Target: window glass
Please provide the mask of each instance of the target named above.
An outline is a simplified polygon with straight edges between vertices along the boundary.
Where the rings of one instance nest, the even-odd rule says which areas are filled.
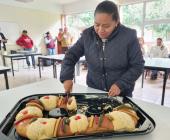
[[[170,0],[154,0],[156,1],[147,2],[146,5],[146,19],[150,20],[155,19],[153,20],[163,19],[170,18]]]
[[[67,24],[68,27],[72,35],[74,36],[73,41],[73,42],[77,42],[76,41],[80,36],[82,32],[84,29],[89,27],[92,26],[94,21],[93,22],[94,18],[93,12],[86,12],[84,13],[76,14],[72,15],[68,15],[66,16]]]
[[[143,19],[143,3],[137,3],[139,4],[125,5],[121,6],[120,9],[120,17],[121,23],[131,28],[133,28],[137,30],[138,37],[139,36],[141,36],[141,27]]]

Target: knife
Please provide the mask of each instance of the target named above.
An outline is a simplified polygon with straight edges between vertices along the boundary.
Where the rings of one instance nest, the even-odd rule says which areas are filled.
[[[71,92],[65,92],[66,96],[66,103],[67,103],[70,96],[71,96],[70,93]]]

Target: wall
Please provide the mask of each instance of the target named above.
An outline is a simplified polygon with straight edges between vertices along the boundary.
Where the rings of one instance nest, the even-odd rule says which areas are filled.
[[[60,27],[60,14],[51,13],[38,10],[34,10],[23,8],[21,8],[0,4],[0,10],[1,8],[0,17],[0,21],[3,22],[12,22],[17,24],[19,28],[19,33],[21,33],[23,29],[26,29],[31,38],[34,40],[34,44],[40,49],[38,50],[43,52],[41,53],[46,53],[46,50],[44,44],[43,38],[43,34],[48,31],[52,31],[51,32],[54,37],[54,35],[56,36],[58,32],[58,28]],[[7,44],[7,51],[9,51],[12,49],[17,49],[21,48],[14,43],[13,44],[9,43],[11,44]]]

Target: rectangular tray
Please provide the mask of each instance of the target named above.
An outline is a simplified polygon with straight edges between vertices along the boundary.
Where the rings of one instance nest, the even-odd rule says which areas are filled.
[[[102,94],[103,93],[72,93],[73,96],[75,96],[78,105],[83,103],[87,104],[91,104],[90,105],[96,102],[101,99],[102,100],[111,101],[109,100],[113,101],[113,106],[115,105],[116,107],[116,104],[114,104],[114,101],[121,103],[119,104],[127,103],[131,104],[136,111],[136,112],[140,119],[139,120],[137,126],[138,130],[133,132],[111,132],[99,133],[88,135],[79,135],[66,137],[58,138],[54,138],[50,140],[65,139],[87,139],[92,138],[90,139],[100,138],[98,137],[105,139],[110,137],[121,136],[131,136],[138,135],[147,134],[153,131],[154,130],[156,125],[154,120],[145,112],[137,105],[127,97],[109,97],[109,99],[106,95],[106,93]],[[42,94],[32,95],[24,98],[19,101],[7,115],[0,125],[0,138],[3,138],[3,140],[28,140],[28,139],[20,137],[16,132],[16,131],[13,125],[15,120],[15,117],[18,112],[25,107],[25,105],[29,100],[34,99],[38,99],[43,96],[50,95],[57,95],[55,96],[62,95],[63,97],[63,93],[49,93],[47,94]]]

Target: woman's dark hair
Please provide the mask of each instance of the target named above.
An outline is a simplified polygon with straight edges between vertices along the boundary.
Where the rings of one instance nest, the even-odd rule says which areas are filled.
[[[116,21],[119,21],[119,14],[117,5],[113,2],[111,1],[105,0],[107,1],[104,1],[98,4],[98,5],[95,10],[94,15],[95,17],[96,13],[104,13],[112,15],[112,19]]]
[[[46,31],[46,35],[49,35],[50,34],[49,30],[47,33]]]
[[[157,38],[157,40],[163,41],[162,38]]]
[[[23,30],[22,33],[27,33],[27,30]]]

